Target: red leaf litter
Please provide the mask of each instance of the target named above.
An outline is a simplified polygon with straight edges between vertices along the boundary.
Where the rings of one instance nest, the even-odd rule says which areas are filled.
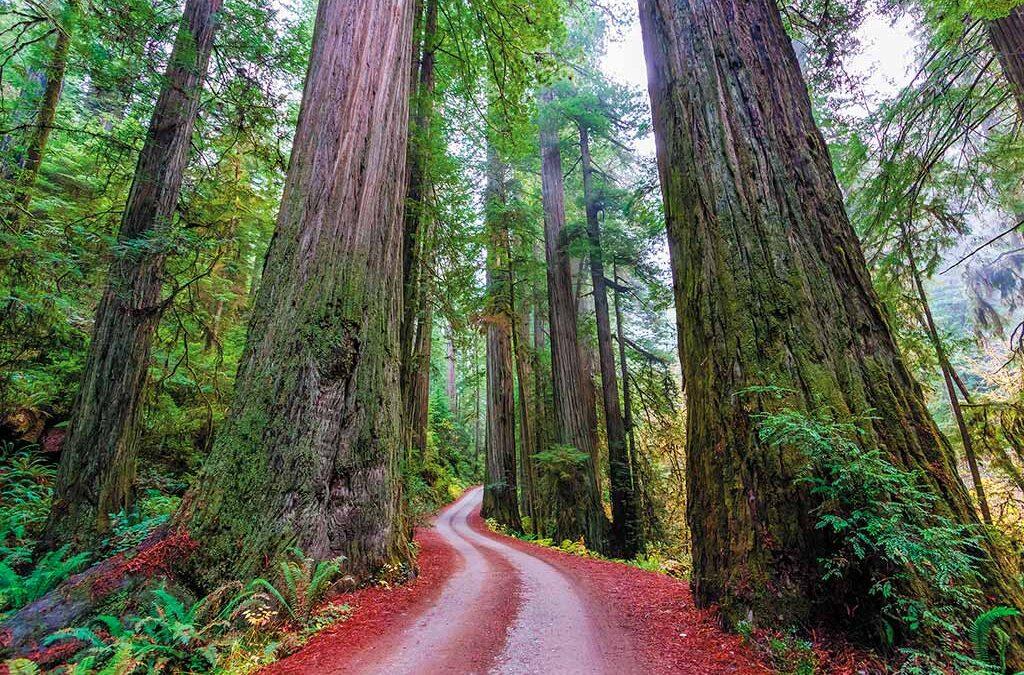
[[[717,625],[713,613],[695,607],[687,584],[665,575],[649,572],[620,563],[571,555],[561,550],[540,546],[509,537],[502,537],[506,544],[529,553],[569,573],[578,585],[578,590],[592,598],[589,607],[606,613],[606,617],[628,634],[648,667],[647,673],[707,675],[715,674],[760,675],[773,672],[737,636],[723,632]],[[470,517],[470,525],[479,532],[491,533],[478,513]]]
[[[378,640],[384,633],[395,630],[397,625],[411,622],[438,598],[447,580],[459,570],[463,563],[458,553],[446,544],[435,531],[425,528],[418,528],[414,539],[419,545],[418,565],[419,573],[411,583],[391,588],[373,586],[337,596],[331,603],[349,605],[354,611],[351,617],[320,632],[307,643],[301,651],[260,671],[264,675],[315,673],[336,669],[348,659]]]

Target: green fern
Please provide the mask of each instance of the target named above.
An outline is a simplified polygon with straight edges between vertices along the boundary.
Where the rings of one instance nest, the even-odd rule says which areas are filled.
[[[24,575],[20,575],[5,561],[0,564],[0,610],[17,609],[39,598],[69,576],[83,568],[89,560],[90,554],[84,552],[68,557],[68,547],[66,546],[44,555],[32,569]]]
[[[317,606],[325,597],[333,583],[340,575],[344,557],[323,561],[317,561],[304,555],[302,551],[293,547],[287,552],[293,558],[279,561],[280,583],[276,585],[263,578],[254,579],[247,588],[252,592],[262,591],[269,595],[287,614],[291,620],[301,625],[308,624]]]
[[[997,625],[1006,618],[1020,616],[1020,611],[1014,608],[1006,606],[997,606],[979,615],[974,621],[971,628],[971,637],[975,658],[983,663],[1001,666],[1004,657],[1005,641],[1000,635]],[[999,645],[999,653],[995,659],[999,663],[995,663],[989,647],[994,634]]]

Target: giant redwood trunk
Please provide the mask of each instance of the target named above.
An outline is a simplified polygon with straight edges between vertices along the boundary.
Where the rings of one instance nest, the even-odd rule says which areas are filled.
[[[540,147],[542,155],[542,198],[544,211],[549,317],[555,421],[555,439],[558,445],[572,447],[580,457],[573,466],[558,472],[551,497],[555,537],[560,540],[584,538],[588,547],[605,551],[607,526],[596,476],[597,444],[591,420],[593,412],[585,392],[585,377],[577,329],[576,306],[566,244],[564,201],[564,184],[557,123],[549,111],[542,111],[540,130]],[[554,99],[550,89],[541,93],[542,104]]]
[[[128,506],[135,474],[141,400],[149,365],[151,344],[165,304],[162,295],[165,262],[171,245],[169,235],[187,161],[203,80],[206,72],[222,0],[189,0],[185,8],[164,80],[137,165],[120,228],[117,253],[109,271],[107,285],[97,311],[90,348],[62,452],[50,517],[41,545],[51,548],[69,541],[84,549],[109,527],[109,515]]]
[[[639,545],[635,503],[632,487],[631,472],[626,443],[626,433],[619,400],[618,380],[612,343],[610,315],[598,216],[600,207],[594,184],[588,129],[580,125],[581,164],[588,237],[590,246],[589,257],[598,341],[598,353],[602,387],[602,398],[608,447],[609,475],[609,488],[612,508],[611,543],[612,551],[621,558],[633,558],[638,551]]]
[[[516,460],[514,382],[513,377],[511,283],[508,255],[508,231],[506,222],[508,167],[500,158],[496,149],[491,146],[488,150],[487,181],[485,201],[485,217],[488,234],[487,262],[488,308],[486,319],[487,427],[487,448],[485,460],[485,481],[481,514],[486,518],[493,518],[502,525],[518,531],[522,529],[518,506],[518,494]]]
[[[295,545],[317,560],[344,555],[346,572],[363,579],[384,564],[409,560],[400,515],[400,409],[398,352],[402,286],[401,269],[402,224],[413,0],[320,0],[296,136],[282,202],[252,314],[247,345],[238,372],[233,403],[196,487],[189,493],[174,522],[201,544],[188,571],[206,588],[228,578],[250,578]]]
[[[1006,17],[987,21],[986,26],[990,42],[997,56],[1004,74],[1008,81],[1020,114],[1024,117],[1024,7],[1019,6],[1010,10]]]
[[[805,409],[828,406],[841,416],[872,414],[863,441],[906,469],[920,471],[941,510],[962,523],[977,523],[971,503],[914,380],[903,363],[869,278],[861,248],[845,213],[824,140],[815,125],[805,85],[775,4],[767,0],[640,0],[640,8],[676,298],[682,364],[687,386],[687,512],[693,540],[693,590],[700,605],[718,604],[728,622],[747,618],[777,626],[841,620],[873,621],[866,570],[826,583],[818,560],[831,552],[829,536],[816,527],[818,502],[797,480],[807,460],[797,448],[773,448],[758,440],[755,414],[776,403],[769,397],[741,394],[752,385],[772,385],[792,390],[785,404]],[[987,568],[992,596],[1017,604],[1022,595],[997,563]]]

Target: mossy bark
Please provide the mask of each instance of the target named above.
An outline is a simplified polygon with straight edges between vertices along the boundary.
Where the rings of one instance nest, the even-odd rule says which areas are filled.
[[[481,515],[520,532],[522,527],[518,505],[518,489],[516,460],[514,385],[512,348],[513,314],[511,302],[511,278],[509,264],[508,197],[509,167],[499,156],[497,151],[492,145],[488,150],[487,179],[485,199],[485,224],[488,236],[487,257],[488,309],[486,317],[487,431],[487,448],[485,460],[485,482]]]
[[[425,335],[420,324],[431,324],[427,266],[430,262],[432,218],[429,200],[430,185],[429,166],[431,147],[430,133],[433,121],[436,78],[435,72],[437,43],[438,0],[426,0],[419,8],[417,58],[413,65],[414,91],[410,129],[403,228],[403,309],[400,338],[402,366],[401,381],[405,419],[403,430],[408,459],[424,457],[426,450],[426,414],[429,392],[429,335]],[[422,350],[425,341],[428,349],[425,363]]]
[[[544,212],[550,338],[551,344],[555,439],[558,444],[576,449],[584,458],[576,467],[559,477],[551,495],[555,538],[575,540],[583,536],[588,547],[604,551],[607,543],[607,522],[602,506],[596,471],[598,461],[592,400],[586,394],[589,369],[585,374],[578,334],[576,305],[566,243],[564,201],[564,186],[557,120],[544,115],[540,129],[540,147],[542,155],[542,196]],[[553,101],[553,92],[546,90],[541,93],[542,104]]]
[[[1008,81],[1020,114],[1024,117],[1024,7],[1019,6],[1012,9],[1006,17],[987,21],[986,26],[990,42],[997,56],[1004,75]]]
[[[978,523],[968,495],[923,401],[922,392],[903,363],[870,280],[860,245],[846,216],[825,143],[814,122],[807,90],[775,4],[766,0],[640,0],[641,17],[673,272],[683,370],[687,388],[687,512],[693,540],[693,588],[699,605],[718,605],[728,622],[750,618],[767,625],[807,625],[814,622],[872,622],[877,604],[869,602],[867,569],[830,584],[822,581],[819,561],[834,545],[825,531],[817,528],[816,499],[797,480],[807,460],[797,448],[774,448],[758,440],[756,415],[769,401],[740,393],[751,385],[774,385],[795,391],[788,403],[809,409],[829,407],[841,416],[872,414],[864,441],[903,468],[921,472],[941,511],[962,523]],[[987,566],[987,592],[998,601],[1019,604],[1021,592],[998,562]]]
[[[99,305],[81,385],[74,404],[61,458],[50,517],[40,547],[53,548],[70,542],[77,548],[88,548],[109,526],[109,515],[129,506],[135,476],[140,408],[149,365],[151,343],[167,300],[162,298],[165,264],[171,244],[166,238],[171,227],[187,162],[202,85],[212,48],[222,0],[189,0],[185,7],[165,77],[137,165],[119,233],[117,252],[109,270],[107,285]]]
[[[400,515],[401,405],[399,391],[399,327],[402,304],[402,224],[413,21],[413,0],[320,0],[312,51],[283,199],[254,306],[232,406],[196,486],[187,496],[173,523],[201,544],[186,572],[203,587],[263,572],[292,545],[318,560],[344,555],[346,572],[361,580],[385,564],[407,562],[410,556]]]

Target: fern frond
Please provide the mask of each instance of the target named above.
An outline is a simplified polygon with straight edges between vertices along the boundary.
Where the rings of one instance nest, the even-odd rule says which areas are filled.
[[[971,637],[976,659],[985,663],[990,663],[991,657],[989,646],[991,636],[998,623],[1007,618],[1019,616],[1021,612],[1015,608],[1006,606],[997,606],[979,615],[972,624]]]

